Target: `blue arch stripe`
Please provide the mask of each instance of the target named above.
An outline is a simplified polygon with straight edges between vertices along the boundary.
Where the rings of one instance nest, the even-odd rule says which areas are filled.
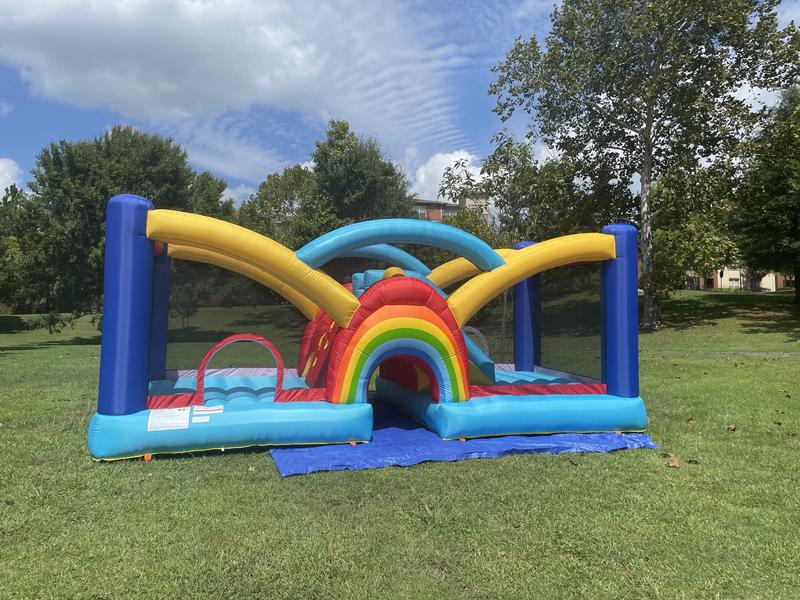
[[[419,340],[407,338],[398,338],[382,344],[374,351],[366,362],[362,371],[359,375],[356,403],[366,401],[367,386],[374,370],[383,361],[394,356],[405,355],[414,356],[422,360],[429,366],[435,377],[439,388],[439,402],[452,402],[452,382],[450,382],[444,362],[437,352],[427,344]]]
[[[464,231],[441,223],[411,219],[384,219],[351,224],[328,233],[310,242],[296,252],[296,256],[314,269],[336,258],[349,255],[353,250],[380,243],[407,243],[427,245],[451,251],[467,259],[480,269],[486,271],[502,266],[506,262],[490,246],[478,238]]]
[[[432,271],[424,263],[409,253],[401,249],[388,244],[375,244],[353,250],[348,253],[348,256],[353,257],[369,258],[383,261],[389,263],[394,266],[398,266],[404,269],[418,272],[424,275],[428,275]]]

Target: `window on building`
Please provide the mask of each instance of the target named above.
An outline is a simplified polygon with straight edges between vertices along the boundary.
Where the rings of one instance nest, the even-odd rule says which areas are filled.
[[[740,278],[734,278],[730,277],[728,281],[729,281],[729,287],[731,288],[738,289],[741,287],[740,284]]]
[[[714,286],[714,282],[713,278],[706,278],[705,281],[705,288],[713,288]]]

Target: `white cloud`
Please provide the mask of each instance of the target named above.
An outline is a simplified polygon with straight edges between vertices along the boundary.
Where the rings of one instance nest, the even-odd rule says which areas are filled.
[[[438,191],[444,171],[448,166],[452,166],[457,160],[466,160],[468,170],[476,179],[480,177],[480,171],[479,158],[464,149],[448,153],[437,153],[432,156],[422,165],[416,169],[415,176],[411,191],[422,199],[433,200],[438,197]]]
[[[776,10],[780,26],[784,27],[792,21],[797,25],[800,25],[800,1],[796,0],[785,0],[776,7]]]
[[[19,177],[22,173],[22,170],[14,160],[7,158],[0,158],[0,197],[8,187],[19,182]]]
[[[243,112],[258,106],[300,113],[320,122],[329,116],[349,119],[357,131],[373,135],[397,148],[414,145],[430,151],[445,141],[460,148],[470,144],[458,123],[454,75],[472,60],[463,46],[447,42],[447,28],[430,26],[419,15],[420,6],[397,3],[368,3],[346,0],[330,3],[299,3],[222,0],[218,2],[146,0],[135,2],[87,2],[76,0],[0,0],[0,39],[4,40],[0,61],[17,69],[34,94],[89,108],[114,110],[124,117],[170,128],[184,122],[214,121],[222,115]],[[239,170],[250,179],[255,170],[276,157],[256,156]],[[248,147],[248,140],[229,132],[226,139]],[[238,158],[230,157],[226,173],[233,174]],[[214,161],[203,155],[204,165]]]
[[[14,105],[6,102],[0,99],[0,118],[4,118],[10,114],[14,108]]]
[[[222,176],[252,182],[260,182],[270,173],[280,170],[285,163],[278,153],[262,146],[252,133],[248,133],[236,119],[229,123],[226,119],[217,119],[213,121],[186,119],[166,128],[166,132],[177,140],[187,151],[192,164],[200,168],[209,170]]]
[[[549,17],[553,7],[561,3],[555,0],[522,0],[517,8],[514,10],[513,15],[515,19],[532,18],[536,18],[540,19]]]
[[[233,199],[235,205],[240,206],[243,201],[247,200],[250,196],[256,192],[256,189],[250,186],[244,184],[240,184],[233,187],[229,187],[225,189],[223,195],[224,197]]]
[[[771,89],[755,87],[745,84],[734,93],[734,97],[747,103],[751,110],[757,111],[767,107],[775,106],[780,101],[780,91],[775,89]]]
[[[544,143],[539,141],[537,141],[533,146],[532,151],[533,157],[537,162],[541,163],[560,158],[561,153],[557,148],[552,148]]]

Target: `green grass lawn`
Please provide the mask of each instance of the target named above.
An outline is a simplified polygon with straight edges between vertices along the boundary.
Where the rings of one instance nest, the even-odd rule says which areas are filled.
[[[25,330],[22,317],[0,317],[0,598],[237,597],[290,598],[569,597],[800,597],[800,385],[800,317],[787,296],[689,292],[678,295],[664,310],[671,327],[641,337],[641,382],[651,419],[650,434],[663,449],[627,451],[603,455],[528,455],[357,472],[333,472],[281,479],[264,451],[209,453],[190,457],[96,463],[87,456],[86,423],[95,408],[100,336],[88,319],[58,334]],[[293,365],[303,322],[290,308],[206,309],[192,321],[190,329],[172,332],[171,366],[196,362],[210,343],[231,331],[255,331],[274,339]],[[214,361],[219,366],[246,358],[229,352]],[[669,469],[665,452],[676,456],[681,466]],[[256,349],[252,361],[266,360]]]

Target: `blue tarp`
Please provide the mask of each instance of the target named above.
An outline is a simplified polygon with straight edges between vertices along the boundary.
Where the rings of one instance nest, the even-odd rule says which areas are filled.
[[[648,435],[639,433],[619,434],[614,433],[538,435],[534,436],[510,436],[470,439],[465,441],[443,440],[407,417],[385,406],[375,405],[375,425],[371,442],[354,446],[343,444],[274,448],[270,453],[281,476],[304,474],[320,471],[373,469],[391,466],[409,466],[428,461],[444,462],[478,458],[489,458],[515,453],[532,453],[608,452],[621,449],[644,448],[658,448]]]

